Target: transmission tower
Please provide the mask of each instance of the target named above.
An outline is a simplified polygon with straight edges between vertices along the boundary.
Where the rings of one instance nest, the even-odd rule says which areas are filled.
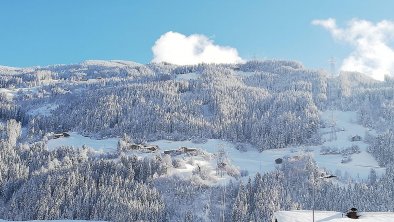
[[[336,123],[334,115],[334,106],[335,92],[334,94],[335,88],[334,84],[335,82],[335,68],[336,62],[334,57],[331,57],[329,61],[330,67],[330,80],[327,82],[329,83],[328,90],[329,108],[331,112],[331,116],[330,133],[330,141],[336,140],[337,139],[336,130]]]

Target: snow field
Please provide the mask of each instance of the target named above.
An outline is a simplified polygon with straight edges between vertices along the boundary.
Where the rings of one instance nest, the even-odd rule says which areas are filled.
[[[256,148],[248,144],[243,144],[247,151],[240,151],[236,149],[236,144],[226,141],[215,139],[210,139],[203,143],[194,143],[190,140],[180,141],[161,140],[148,142],[149,144],[158,145],[161,153],[165,150],[174,150],[181,147],[196,148],[202,151],[204,155],[181,155],[171,157],[174,159],[178,159],[184,163],[183,167],[169,169],[169,175],[177,175],[185,179],[191,178],[193,170],[198,166],[203,167],[205,171],[208,171],[208,183],[224,183],[230,178],[229,176],[219,177],[216,172],[217,161],[215,157],[219,149],[223,147],[226,153],[226,156],[231,165],[241,171],[247,171],[247,174],[253,177],[258,171],[262,173],[271,171],[278,167],[274,160],[278,158],[299,156],[302,155],[311,155],[315,160],[322,171],[327,171],[345,179],[363,180],[367,179],[371,169],[375,169],[379,176],[385,172],[385,168],[380,168],[377,162],[367,151],[367,144],[362,141],[351,142],[350,138],[355,135],[364,136],[366,132],[375,133],[356,123],[356,113],[352,112],[334,111],[334,117],[336,120],[337,136],[337,140],[329,141],[329,134],[326,133],[329,128],[323,128],[320,130],[324,141],[322,145],[314,146],[296,146],[287,148],[266,150],[262,152],[258,152]],[[99,140],[85,137],[74,132],[71,132],[69,137],[54,139],[49,140],[47,146],[50,150],[60,146],[68,146],[81,147],[85,145],[94,149],[100,152],[111,152],[116,150],[118,138],[111,138]],[[360,149],[360,153],[351,155],[352,161],[345,163],[341,163],[343,156],[339,154],[321,155],[320,150],[322,146],[328,147],[343,148],[351,147],[353,145],[357,145]],[[158,153],[150,153],[134,152],[134,154],[142,158],[146,156],[158,155]],[[328,121],[331,117],[331,111],[326,111],[321,114],[324,121]]]
[[[312,221],[312,211],[304,210],[300,210],[298,211],[280,211],[275,213],[274,216],[278,222],[299,222]],[[390,212],[362,212],[358,214],[360,214],[360,218],[355,221],[359,222],[394,222],[394,213]],[[340,212],[328,211],[315,211],[315,222],[338,222],[348,221],[350,222],[355,220],[353,219],[347,218],[344,214]]]

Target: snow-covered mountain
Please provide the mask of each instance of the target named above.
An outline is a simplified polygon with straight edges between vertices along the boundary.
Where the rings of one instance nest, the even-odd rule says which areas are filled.
[[[311,209],[311,188],[316,187],[317,209],[342,211],[354,206],[363,211],[386,211],[392,209],[394,152],[394,82],[389,79],[382,82],[371,79],[360,73],[343,73],[332,79],[325,71],[308,69],[298,62],[288,61],[250,61],[243,64],[204,64],[189,66],[181,66],[165,63],[144,65],[128,61],[107,61],[89,60],[79,64],[24,68],[0,67],[0,187],[0,218],[13,220],[54,219],[70,219],[120,221],[132,221],[136,220],[161,221],[165,220],[214,221],[224,217],[227,221],[270,221],[274,210]],[[321,173],[337,175],[335,180],[315,180]]]

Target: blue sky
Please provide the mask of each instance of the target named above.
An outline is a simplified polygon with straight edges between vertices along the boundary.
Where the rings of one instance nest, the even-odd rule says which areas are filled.
[[[169,31],[179,32],[185,35],[202,34],[213,40],[215,44],[236,48],[243,59],[260,58],[297,60],[310,67],[319,68],[329,68],[327,61],[332,55],[340,61],[345,58],[352,50],[349,44],[333,39],[328,31],[321,27],[310,24],[313,19],[335,18],[338,26],[343,26],[350,20],[355,18],[364,19],[375,23],[384,19],[393,20],[394,1],[384,0],[321,0],[253,1],[210,0],[188,1],[183,0],[157,1],[143,0],[139,1],[121,0],[0,0],[0,65],[25,67],[27,66],[76,63],[89,59],[119,59],[147,63],[152,60],[152,47],[160,36]]]

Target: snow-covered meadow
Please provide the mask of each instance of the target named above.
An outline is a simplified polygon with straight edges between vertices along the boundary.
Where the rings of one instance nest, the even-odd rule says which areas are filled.
[[[367,179],[371,169],[376,170],[377,174],[381,175],[385,172],[385,168],[379,167],[378,163],[367,150],[368,145],[363,141],[351,141],[352,136],[358,136],[364,137],[366,132],[375,133],[369,129],[362,126],[357,123],[357,114],[354,112],[334,111],[334,116],[336,123],[336,133],[337,139],[330,141],[328,132],[330,128],[321,128],[320,132],[322,136],[323,143],[321,145],[309,146],[292,146],[287,148],[266,150],[259,152],[256,148],[249,144],[238,144],[222,140],[214,139],[209,139],[199,143],[192,140],[178,141],[165,140],[151,141],[147,143],[159,146],[159,152],[150,154],[139,152],[133,152],[133,154],[143,157],[148,156],[163,155],[163,150],[175,150],[181,147],[196,148],[204,152],[206,156],[184,155],[172,157],[181,159],[184,163],[184,166],[180,168],[173,168],[168,173],[172,175],[176,174],[184,178],[190,178],[194,169],[199,166],[205,167],[209,172],[210,178],[215,182],[228,180],[229,176],[218,177],[216,173],[217,163],[215,156],[219,150],[223,148],[227,159],[231,165],[239,170],[244,172],[244,176],[252,176],[259,172],[263,173],[271,171],[280,166],[274,162],[278,158],[302,156],[303,155],[311,155],[315,160],[321,171],[326,171],[344,179],[352,179],[358,181]],[[117,146],[118,138],[97,139],[86,137],[72,131],[69,137],[64,137],[56,139],[50,139],[47,144],[48,149],[52,150],[60,146],[69,146],[78,147],[87,146],[99,152],[115,152]],[[322,147],[326,147],[335,148],[339,150],[350,147],[355,145],[358,146],[362,152],[351,154],[351,162],[342,163],[343,155],[339,154],[330,154],[324,155],[320,152]],[[329,122],[331,117],[331,111],[326,111],[321,113],[323,121]],[[236,149],[241,145],[243,149]]]
[[[47,147],[50,150],[57,148],[55,147],[66,146],[78,147],[80,148],[83,146],[89,147],[97,151],[102,152],[107,152],[116,151],[118,140],[117,138],[97,139],[92,138],[81,135],[75,132],[70,132],[68,137],[63,137],[55,139],[52,139],[48,140]]]

